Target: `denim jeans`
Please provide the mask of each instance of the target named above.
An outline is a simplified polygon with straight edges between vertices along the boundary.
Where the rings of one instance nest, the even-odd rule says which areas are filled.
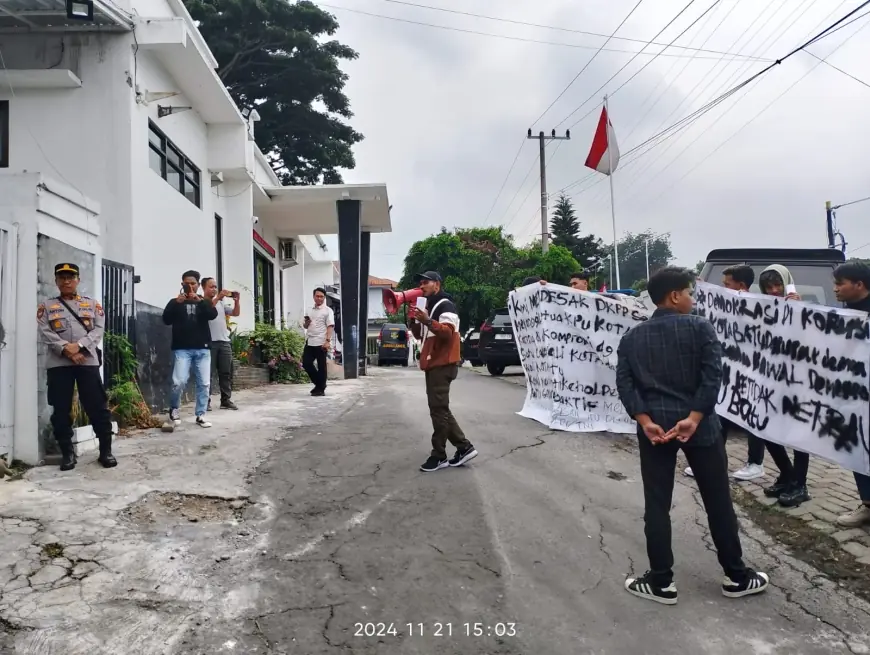
[[[191,368],[193,368],[196,386],[196,396],[195,413],[197,417],[206,414],[210,385],[211,361],[211,354],[209,349],[186,349],[174,351],[174,363],[172,376],[171,409],[179,409],[182,395],[190,377]]]
[[[854,475],[860,498],[865,503],[870,503],[870,477],[859,473],[854,473]]]

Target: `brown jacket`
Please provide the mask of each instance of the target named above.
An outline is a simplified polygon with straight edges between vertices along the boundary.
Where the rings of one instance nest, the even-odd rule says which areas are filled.
[[[442,366],[455,365],[460,362],[460,348],[461,338],[459,332],[459,319],[455,306],[450,297],[445,294],[439,294],[428,299],[427,306],[432,321],[430,326],[424,326],[415,321],[411,326],[412,334],[418,339],[422,339],[423,343],[420,358],[420,368],[425,371]]]

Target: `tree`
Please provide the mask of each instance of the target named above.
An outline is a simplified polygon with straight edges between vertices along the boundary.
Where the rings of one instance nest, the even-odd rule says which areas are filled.
[[[413,244],[405,260],[403,276],[399,283],[400,288],[406,289],[416,286],[413,280],[415,274],[429,270],[438,271],[444,280],[443,289],[453,296],[458,308],[461,326],[477,326],[495,309],[505,307],[509,291],[518,286],[526,276],[536,275],[560,283],[566,283],[571,273],[580,266],[567,249],[553,245],[545,256],[541,254],[539,245],[532,244],[524,248],[517,248],[509,235],[504,234],[501,227],[457,229],[451,232],[442,227],[441,232]]]
[[[284,184],[342,183],[339,168],[352,169],[356,166],[351,148],[364,137],[341,120],[353,117],[344,88],[348,76],[340,70],[340,61],[357,59],[356,51],[334,40],[325,40],[339,29],[336,18],[307,0],[183,0],[219,64],[218,74],[239,108],[255,108],[261,117],[256,126],[255,138]]]
[[[671,249],[669,232],[662,235],[655,235],[649,230],[637,234],[627,233],[625,237],[618,242],[618,248],[620,279],[622,288],[632,288],[635,283],[647,278],[646,261],[646,246],[648,241],[649,255],[649,268],[650,274],[667,265],[674,259]],[[614,284],[616,278],[614,272]]]
[[[550,223],[550,230],[552,237],[552,243],[563,247],[570,251],[583,269],[589,268],[605,255],[602,241],[593,235],[580,236],[581,230],[580,222],[576,215],[572,202],[563,192],[558,199]]]
[[[705,260],[699,260],[696,264],[693,270],[697,274],[695,275],[700,275],[700,274],[703,269],[705,265]]]
[[[571,200],[563,193],[561,193],[556,203],[550,223],[550,231],[553,244],[562,246],[573,252],[574,247],[577,245],[580,229],[580,223],[576,216]]]

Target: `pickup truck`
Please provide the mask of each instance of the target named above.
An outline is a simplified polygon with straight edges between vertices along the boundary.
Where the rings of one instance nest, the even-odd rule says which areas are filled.
[[[788,268],[793,276],[797,292],[804,301],[832,307],[842,307],[834,295],[832,272],[837,266],[845,261],[845,255],[840,250],[824,248],[826,249],[718,249],[710,251],[699,277],[702,281],[720,285],[725,268],[738,264],[746,264],[752,267],[755,273],[755,283],[750,290],[755,293],[760,293],[757,282],[762,270],[773,264],[779,264]]]

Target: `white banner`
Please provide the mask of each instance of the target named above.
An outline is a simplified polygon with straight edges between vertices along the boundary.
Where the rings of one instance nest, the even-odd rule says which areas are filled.
[[[867,432],[870,427],[870,393],[868,389],[868,368],[870,364],[870,324],[865,313],[728,290],[711,284],[699,282],[696,289],[697,311],[711,320],[723,346],[723,379],[717,412],[761,438],[822,457],[854,471],[870,474],[870,449]]]
[[[526,403],[519,415],[536,420],[553,429],[577,432],[605,431],[627,434],[636,432],[635,423],[626,413],[618,397],[615,378],[618,345],[622,336],[635,325],[649,318],[652,309],[643,300],[624,296],[609,297],[552,284],[545,285],[533,284],[511,292],[508,304],[516,340],[527,381]]]

